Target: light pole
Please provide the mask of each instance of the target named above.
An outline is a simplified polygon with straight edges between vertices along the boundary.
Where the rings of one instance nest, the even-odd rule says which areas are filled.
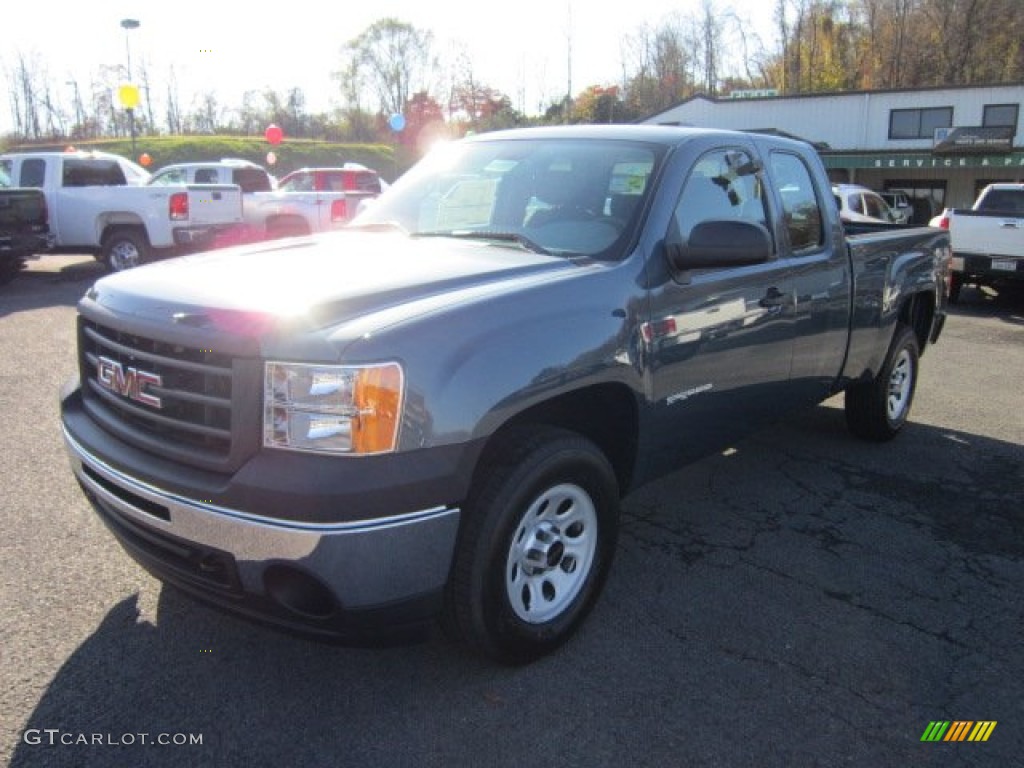
[[[120,94],[122,102],[125,107],[129,117],[132,151],[133,161],[136,153],[136,131],[134,119],[134,108],[138,102],[138,90],[132,82],[130,46],[130,31],[139,28],[140,22],[136,19],[126,18],[121,20],[120,25],[125,31],[127,62],[127,76],[128,84],[121,89]]]

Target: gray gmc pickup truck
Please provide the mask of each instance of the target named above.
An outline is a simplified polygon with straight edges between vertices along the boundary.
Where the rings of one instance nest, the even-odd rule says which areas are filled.
[[[497,132],[454,142],[432,152],[342,232],[176,259],[100,279],[79,302],[79,375],[62,393],[63,429],[74,473],[95,509],[128,553],[159,578],[231,611],[315,635],[341,637],[421,624],[435,617],[457,638],[503,662],[527,662],[563,644],[592,608],[608,575],[616,545],[620,497],[640,483],[715,451],[772,421],[843,391],[852,432],[872,440],[891,439],[908,420],[922,351],[940,335],[945,315],[950,247],[947,231],[883,225],[853,236],[843,232],[821,161],[805,143],[757,134],[651,126],[592,126]]]

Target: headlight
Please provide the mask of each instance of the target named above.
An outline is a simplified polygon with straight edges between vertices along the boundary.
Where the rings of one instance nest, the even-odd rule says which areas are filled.
[[[398,363],[361,366],[338,366],[267,362],[265,366],[263,444],[267,447],[304,451],[362,455],[390,452],[396,448],[402,407],[403,373]]]

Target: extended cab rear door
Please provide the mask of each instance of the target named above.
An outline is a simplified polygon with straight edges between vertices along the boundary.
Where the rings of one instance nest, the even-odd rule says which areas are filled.
[[[852,283],[848,254],[837,214],[829,215],[833,208],[830,188],[817,168],[812,168],[806,157],[795,151],[776,147],[767,152],[768,179],[773,182],[775,206],[780,212],[779,223],[780,259],[790,266],[794,293],[793,312],[794,342],[790,377],[792,397],[802,401],[817,402],[824,398],[842,367],[848,340]]]

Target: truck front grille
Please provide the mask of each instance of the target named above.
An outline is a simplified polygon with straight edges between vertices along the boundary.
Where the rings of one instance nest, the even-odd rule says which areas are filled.
[[[241,407],[235,390],[236,362],[231,356],[211,350],[166,342],[122,331],[82,318],[80,328],[80,351],[84,401],[90,412],[104,427],[130,442],[151,451],[211,469],[228,469],[239,462],[234,438]]]

